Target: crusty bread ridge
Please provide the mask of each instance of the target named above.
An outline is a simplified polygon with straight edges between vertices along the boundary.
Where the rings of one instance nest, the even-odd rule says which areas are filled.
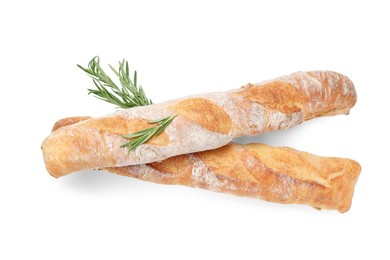
[[[347,114],[356,101],[356,93],[352,82],[345,76],[335,72],[319,71],[299,72],[273,80],[255,84],[249,84],[239,89],[226,92],[203,94],[171,101],[159,104],[123,110],[98,118],[94,118],[62,128],[52,133],[42,144],[43,155],[47,169],[53,176],[58,177],[76,171],[95,168],[114,167],[149,163],[162,160],[177,155],[218,148],[228,143],[235,137],[247,135],[255,135],[271,131],[289,128],[311,118],[326,115]],[[178,115],[166,129],[163,133],[129,153],[126,149],[119,147],[127,141],[121,135],[132,133],[150,127],[148,121],[162,118],[174,114]]]
[[[175,156],[162,161],[143,165],[104,168],[104,170],[121,175],[132,177],[147,181],[164,184],[175,184],[201,188],[209,190],[262,199],[267,201],[288,204],[304,204],[319,209],[332,209],[341,212],[347,212],[351,205],[355,185],[361,169],[358,163],[349,159],[326,157],[322,157],[285,147],[272,147],[262,144],[251,144],[243,145],[231,143],[218,149],[190,154]],[[59,120],[53,130],[72,123],[84,120],[88,117],[78,117]]]

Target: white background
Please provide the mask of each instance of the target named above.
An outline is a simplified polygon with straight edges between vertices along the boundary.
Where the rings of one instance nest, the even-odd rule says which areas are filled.
[[[390,10],[383,1],[268,1],[264,3],[257,1],[195,1],[189,4],[182,1],[37,1],[1,1],[0,8],[1,159],[0,192],[0,259],[261,259],[357,259],[389,259],[390,216],[389,211],[389,123]],[[92,83],[75,64],[86,65],[94,55],[100,55],[103,64],[115,64],[122,58],[128,59],[132,68],[138,71],[139,80],[154,103],[191,94],[237,88],[249,82],[257,82],[301,70],[333,70],[343,73],[352,79],[358,92],[358,101],[350,115],[315,119],[288,130],[240,140],[262,142],[272,145],[289,146],[321,155],[353,158],[362,164],[362,172],[357,184],[351,210],[344,215],[334,211],[318,211],[302,205],[281,205],[179,186],[164,186],[102,172],[80,172],[58,179],[52,178],[45,170],[40,147],[55,121],[64,117],[79,115],[96,116],[112,112],[115,108],[86,94]]]

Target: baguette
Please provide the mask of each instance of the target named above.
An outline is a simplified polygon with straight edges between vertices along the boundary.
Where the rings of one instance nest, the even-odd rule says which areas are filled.
[[[169,158],[163,161],[142,165],[102,168],[110,172],[147,181],[164,184],[177,184],[241,196],[256,198],[272,202],[287,204],[306,204],[318,209],[333,209],[343,213],[350,209],[355,184],[358,178],[361,169],[359,164],[353,160],[318,156],[286,147],[272,147],[262,144],[252,144],[242,145],[232,143],[214,150],[200,152],[188,155],[181,155]]]
[[[47,170],[53,176],[58,177],[76,171],[96,168],[113,167],[142,164],[158,161],[177,155],[213,149],[226,145],[235,137],[250,135],[256,135],[275,130],[287,129],[309,119],[320,116],[342,114],[347,114],[356,101],[356,93],[352,82],[345,76],[335,72],[319,71],[312,72],[299,72],[273,80],[255,84],[249,84],[239,89],[226,92],[204,94],[175,100],[159,104],[123,110],[98,118],[94,118],[64,127],[54,132],[46,139],[42,145],[43,154]],[[174,114],[178,114],[172,122],[161,134],[130,152],[120,146],[128,141],[121,136],[150,127],[147,121],[163,118]]]
[[[342,213],[348,211],[351,205],[355,185],[361,169],[358,163],[349,159],[322,157],[285,147],[272,147],[262,144],[251,144],[243,145],[231,143],[223,147],[213,150],[177,156],[162,161],[143,165],[103,168],[105,170],[117,174],[157,183],[166,184],[176,184],[199,188],[241,196],[257,198],[272,202],[288,204],[304,204],[319,209],[330,209],[337,210]],[[54,129],[86,119],[88,117],[76,117],[58,121]]]

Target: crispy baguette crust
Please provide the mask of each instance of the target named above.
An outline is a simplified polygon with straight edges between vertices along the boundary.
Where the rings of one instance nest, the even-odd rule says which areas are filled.
[[[121,175],[127,176],[162,184],[177,184],[194,187],[241,196],[256,198],[272,202],[287,204],[304,204],[319,209],[339,210],[342,214],[350,209],[355,185],[361,169],[358,163],[349,159],[322,157],[285,147],[272,147],[262,144],[256,144],[242,145],[231,143],[218,149],[173,157],[167,159],[161,162],[142,165],[104,168],[104,170]]]
[[[361,169],[358,163],[349,159],[316,156],[312,154],[285,147],[272,147],[262,144],[251,144],[243,145],[231,143],[223,147],[213,150],[171,157],[163,161],[143,165],[103,168],[110,172],[147,181],[164,184],[176,184],[200,188],[242,196],[257,198],[272,202],[288,204],[304,204],[319,209],[328,209],[337,210],[342,213],[348,211],[351,205],[355,185]],[[56,124],[55,130],[70,123],[84,120],[88,117],[59,120]]]
[[[256,135],[271,131],[289,128],[311,118],[326,115],[347,114],[356,101],[356,93],[352,82],[345,76],[335,72],[319,71],[312,72],[299,72],[273,80],[255,84],[249,84],[239,89],[226,92],[204,94],[180,99],[154,105],[123,110],[98,118],[92,118],[88,120],[64,127],[52,133],[42,144],[43,155],[47,169],[53,176],[58,177],[76,171],[96,168],[124,166],[148,163],[165,159],[177,155],[213,149],[226,145],[235,137],[247,135]],[[174,114],[178,115],[164,132],[130,153],[120,146],[126,142],[122,135],[138,131],[150,127],[148,121],[162,118]]]

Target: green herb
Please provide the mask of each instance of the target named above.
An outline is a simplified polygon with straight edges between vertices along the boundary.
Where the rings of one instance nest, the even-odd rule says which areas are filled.
[[[104,71],[101,67],[99,57],[95,56],[89,63],[87,69],[77,64],[78,67],[87,73],[87,75],[91,77],[97,89],[88,89],[89,93],[87,94],[94,94],[97,98],[116,105],[124,109],[133,107],[151,105],[152,101],[146,97],[146,95],[142,87],[137,85],[137,74],[135,70],[132,81],[130,78],[128,62],[124,59],[119,64],[119,69],[117,70],[110,65],[109,66],[114,73],[118,76],[121,84],[121,88],[116,85],[113,81]]]
[[[122,136],[127,139],[130,139],[130,141],[120,146],[123,147],[127,147],[129,151],[129,152],[135,149],[140,145],[146,142],[150,139],[155,136],[157,136],[165,130],[165,129],[172,121],[176,116],[177,115],[172,115],[165,118],[157,120],[150,121],[148,122],[152,124],[156,124],[155,126],[130,134]]]
[[[128,62],[124,59],[120,62],[118,71],[116,70],[110,65],[109,66],[119,79],[121,85],[120,89],[107,74],[103,70],[100,65],[100,61],[98,55],[89,62],[87,69],[77,64],[78,67],[87,73],[87,75],[91,77],[97,89],[88,89],[89,93],[87,94],[93,94],[98,98],[102,100],[116,105],[124,109],[133,107],[151,105],[152,101],[146,97],[146,95],[142,87],[137,85],[137,74],[135,70],[132,82],[130,78]],[[165,118],[148,122],[152,124],[157,124],[154,126],[131,134],[125,135],[122,137],[131,140],[120,147],[128,147],[129,152],[135,149],[140,145],[163,132],[176,116],[177,115],[172,115]]]

